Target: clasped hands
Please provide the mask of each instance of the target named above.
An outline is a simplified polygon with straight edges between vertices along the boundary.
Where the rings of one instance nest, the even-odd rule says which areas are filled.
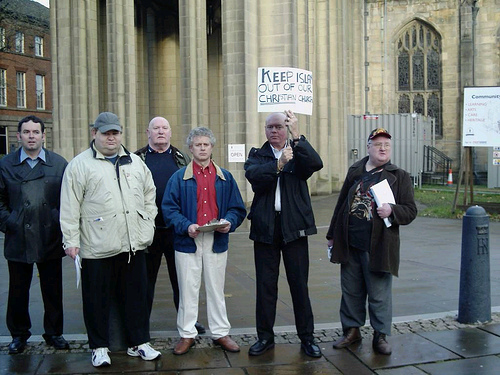
[[[191,224],[188,228],[188,236],[194,239],[198,236],[200,232],[198,228],[200,228],[199,224],[193,223],[195,224]],[[215,229],[213,230],[222,233],[227,233],[229,232],[231,227],[231,223],[225,219],[221,219],[221,221],[227,221],[227,224],[221,227]]]

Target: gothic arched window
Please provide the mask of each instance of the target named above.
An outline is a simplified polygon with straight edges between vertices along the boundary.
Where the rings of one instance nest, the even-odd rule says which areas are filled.
[[[441,70],[441,42],[440,37],[430,26],[418,21],[413,21],[402,31],[397,41],[397,81],[398,113],[418,113],[435,118],[436,130],[436,135],[442,135],[441,98],[442,75]]]

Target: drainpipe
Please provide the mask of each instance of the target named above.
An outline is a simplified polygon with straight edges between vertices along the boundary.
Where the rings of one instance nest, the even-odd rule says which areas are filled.
[[[473,0],[471,5],[472,15],[472,30],[471,34],[472,42],[472,86],[475,86],[475,40],[476,26],[477,14],[480,8],[476,6],[478,0]],[[477,156],[476,149],[472,148],[472,161],[471,165],[473,178],[472,185],[474,182],[476,168]]]
[[[364,25],[364,45],[365,63],[364,61],[365,69],[365,113],[368,114],[371,112],[368,109],[368,94],[369,90],[368,81],[368,68],[369,64],[368,59],[368,42],[369,38],[367,34],[367,20],[368,16],[367,5],[367,0],[365,0],[363,5]]]

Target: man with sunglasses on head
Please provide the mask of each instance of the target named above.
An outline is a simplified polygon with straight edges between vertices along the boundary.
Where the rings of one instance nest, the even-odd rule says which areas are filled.
[[[409,224],[415,219],[417,212],[413,194],[413,184],[407,172],[391,163],[392,136],[386,129],[378,128],[371,131],[367,143],[367,156],[353,164],[349,169],[338,199],[327,235],[328,246],[331,251],[330,262],[341,264],[341,281],[342,297],[340,311],[343,336],[332,345],[336,349],[341,349],[362,340],[360,329],[365,323],[367,298],[370,322],[374,330],[372,345],[375,352],[385,355],[391,355],[392,349],[385,337],[391,333],[392,317],[392,276],[398,276],[399,260],[399,226]],[[377,207],[371,190],[372,186],[386,179],[395,198],[395,204],[384,203]]]
[[[274,328],[278,290],[279,266],[282,255],[293,302],[296,327],[302,349],[306,355],[313,357],[321,357],[321,349],[315,344],[313,335],[314,327],[313,315],[308,290],[309,255],[308,246],[308,236],[317,233],[307,183],[308,178],[323,167],[321,158],[304,136],[300,134],[298,120],[291,110],[283,113],[273,113],[268,116],[265,123],[265,132],[267,140],[261,148],[252,148],[244,167],[246,177],[252,186],[254,197],[248,218],[251,222],[250,239],[254,240],[254,255],[256,271],[256,320],[258,340],[249,350],[249,355],[255,356],[260,355],[274,347]],[[291,135],[291,140],[287,139],[288,131]]]

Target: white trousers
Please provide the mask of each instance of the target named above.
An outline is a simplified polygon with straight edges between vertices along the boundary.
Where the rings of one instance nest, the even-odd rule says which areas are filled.
[[[206,292],[207,306],[207,315],[209,327],[213,339],[218,339],[227,335],[231,327],[227,315],[224,293],[225,276],[227,260],[227,251],[222,253],[213,253],[214,232],[202,232],[194,239],[197,249],[195,253],[186,253],[175,251],[175,259],[179,288],[179,306],[177,318],[177,327],[181,338],[194,338],[198,335],[195,325],[198,318],[199,293],[203,274]]]

